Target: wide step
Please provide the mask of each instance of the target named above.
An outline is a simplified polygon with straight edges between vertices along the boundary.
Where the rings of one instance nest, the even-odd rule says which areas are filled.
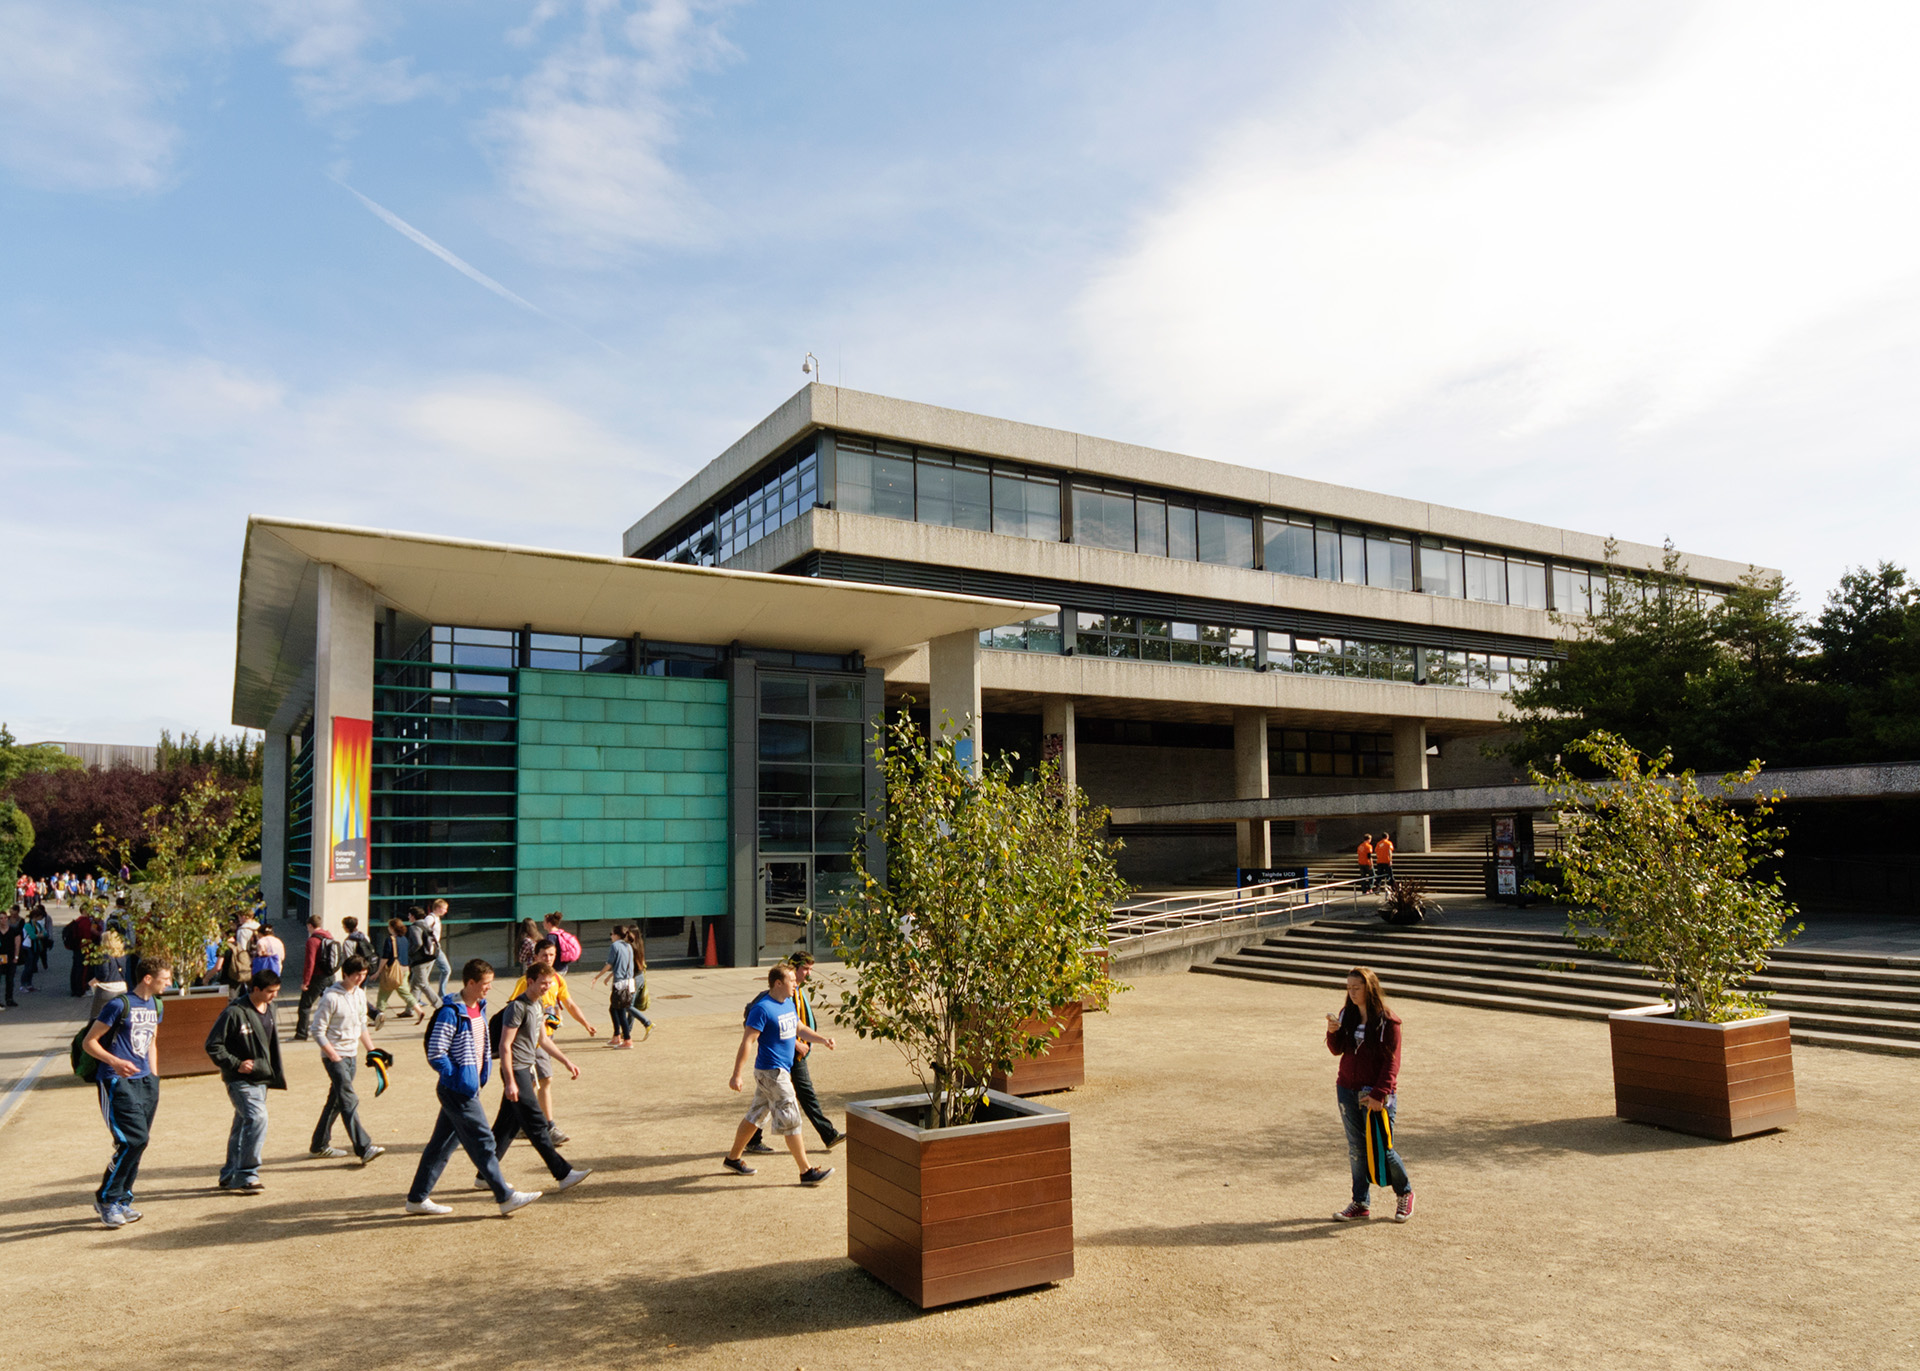
[[[1659,1002],[1662,990],[1643,967],[1581,950],[1570,938],[1533,930],[1401,927],[1345,918],[1305,924],[1192,969],[1198,973],[1338,990],[1353,965],[1369,965],[1381,973],[1395,996],[1484,1008],[1600,1020],[1615,1010]],[[1920,1055],[1920,959],[1783,948],[1752,987],[1769,994],[1771,1006],[1791,1016],[1793,1040],[1810,1045]]]

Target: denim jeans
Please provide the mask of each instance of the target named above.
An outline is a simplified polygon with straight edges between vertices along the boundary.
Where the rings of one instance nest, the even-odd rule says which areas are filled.
[[[267,1084],[241,1081],[227,1083],[226,1089],[234,1109],[234,1119],[230,1131],[226,1159],[219,1176],[220,1185],[231,1187],[257,1179],[268,1123]]]
[[[1362,1206],[1369,1206],[1371,1188],[1366,1159],[1365,1120],[1366,1111],[1359,1101],[1359,1091],[1346,1087],[1336,1087],[1336,1093],[1345,1131],[1349,1154],[1352,1180],[1352,1200]],[[1386,1173],[1396,1195],[1406,1195],[1413,1188],[1396,1149],[1389,1149],[1386,1155]],[[1385,1108],[1390,1123],[1396,1118],[1396,1099],[1390,1096]]]
[[[354,1084],[358,1058],[347,1052],[337,1062],[321,1059],[331,1088],[311,1140],[310,1150],[317,1152],[330,1146],[333,1129],[336,1120],[344,1125],[349,1145],[355,1155],[364,1158],[374,1146],[358,1115],[358,1100]]]
[[[478,1095],[462,1099],[443,1084],[435,1087],[440,1109],[432,1134],[422,1153],[407,1199],[413,1203],[428,1200],[456,1146],[462,1147],[476,1167],[479,1178],[488,1182],[496,1201],[503,1201],[513,1192],[501,1174],[495,1149],[494,1137]]]
[[[451,974],[450,962],[443,947],[436,955],[432,963],[432,977],[436,985],[438,998],[434,1001],[436,1005],[444,1001]]]

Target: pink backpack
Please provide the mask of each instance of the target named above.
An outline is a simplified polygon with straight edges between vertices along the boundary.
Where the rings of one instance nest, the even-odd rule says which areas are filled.
[[[570,932],[559,928],[554,934],[560,961],[570,963],[578,961],[582,954],[582,948],[577,938]]]

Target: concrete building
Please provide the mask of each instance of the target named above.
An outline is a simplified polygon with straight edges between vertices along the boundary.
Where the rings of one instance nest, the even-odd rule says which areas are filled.
[[[69,756],[77,758],[85,767],[107,769],[126,767],[143,771],[154,771],[158,765],[158,749],[151,745],[140,745],[46,740],[28,745],[55,748]]]
[[[799,905],[831,899],[848,875],[854,825],[879,800],[870,755],[875,716],[910,698],[938,726],[969,726],[979,746],[1059,757],[1080,786],[1111,807],[1506,780],[1480,746],[1501,731],[1506,690],[1560,653],[1565,624],[1662,552],[1588,535],[841,389],[809,385],[625,532],[621,557],[597,557],[257,518],[251,523],[242,582],[234,723],[267,729],[266,889],[276,911],[384,916],[443,893],[468,917],[646,918],[655,956],[683,950],[712,926],[726,961],[746,965],[805,943]],[[1137,880],[1199,878],[1345,844],[1351,820],[1127,831],[1126,870]],[[373,720],[369,880],[332,879],[324,798],[335,719]],[[1712,596],[1750,568],[1691,556],[1687,574]],[[1426,818],[1396,819],[1402,851],[1426,847]]]

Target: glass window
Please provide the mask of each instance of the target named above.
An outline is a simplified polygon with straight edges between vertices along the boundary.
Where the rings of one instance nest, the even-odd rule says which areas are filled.
[[[1510,603],[1527,608],[1543,610],[1547,608],[1547,592],[1546,569],[1542,562],[1517,559],[1509,559],[1507,566]]]
[[[1560,614],[1585,616],[1590,613],[1590,577],[1586,569],[1555,565],[1552,570],[1553,608]]]
[[[821,721],[813,725],[814,760],[824,764],[858,764],[861,759],[861,727],[858,723]]]
[[[844,719],[859,719],[864,699],[863,683],[851,680],[840,681],[820,679],[815,682],[816,714],[821,717]]]
[[[1191,506],[1184,506],[1170,503],[1168,507],[1168,555],[1173,558],[1185,560],[1196,560],[1198,553],[1196,518],[1197,511]]]
[[[989,532],[991,528],[991,479],[987,462],[967,457],[956,457],[953,464],[953,527]]]
[[[810,713],[808,681],[803,678],[763,675],[760,680],[761,714],[805,717]]]
[[[862,807],[864,791],[864,774],[860,767],[823,765],[816,768],[813,774],[816,802],[822,809],[849,809],[858,810]]]
[[[1341,580],[1341,542],[1337,529],[1327,525],[1317,525],[1315,530],[1316,548],[1316,575],[1318,579]]]
[[[1252,518],[1248,516],[1212,510],[1199,510],[1197,514],[1198,560],[1214,564],[1248,568],[1253,567],[1253,539]]]
[[[910,453],[882,448],[874,454],[870,513],[875,515],[909,521],[914,520],[914,465]]]
[[[759,728],[759,751],[762,762],[782,762],[805,763],[812,757],[811,725],[804,721],[795,721],[769,719],[761,721]]]
[[[1059,513],[1059,486],[1057,480],[1036,477],[1013,471],[996,470],[992,477],[993,505],[992,518],[993,530],[1000,533],[1058,542],[1060,534]]]
[[[1342,529],[1340,536],[1342,574],[1340,579],[1349,584],[1366,584],[1366,549],[1364,536],[1360,532]]]
[[[861,514],[872,514],[873,453],[868,443],[842,438],[837,441],[835,507],[840,510]]]
[[[1004,650],[1049,652],[1058,653],[1063,645],[1058,614],[1047,614],[1031,620],[981,632],[982,646]]]
[[[916,518],[919,523],[950,527],[954,521],[953,463],[951,458],[921,451],[916,462],[917,493],[916,500]]]
[[[1504,558],[1496,554],[1467,552],[1464,557],[1467,600],[1501,604],[1507,603],[1506,566]]]
[[[1463,550],[1456,546],[1423,543],[1420,549],[1421,585],[1423,593],[1458,598],[1465,598],[1466,588]]]
[[[1314,544],[1312,523],[1287,516],[1269,513],[1263,516],[1262,526],[1266,570],[1277,573],[1306,577],[1314,576]]]
[[[1135,537],[1133,500],[1129,493],[1076,484],[1073,488],[1073,536],[1075,544],[1127,551],[1135,551]]]
[[[762,766],[759,775],[759,804],[762,809],[790,809],[811,807],[811,772],[805,765],[784,767]]]
[[[1145,554],[1165,557],[1168,552],[1167,521],[1167,508],[1164,501],[1139,495],[1136,499],[1136,532],[1137,550]]]
[[[1412,548],[1410,537],[1374,530],[1367,533],[1367,583],[1372,586],[1410,591],[1412,587]]]

